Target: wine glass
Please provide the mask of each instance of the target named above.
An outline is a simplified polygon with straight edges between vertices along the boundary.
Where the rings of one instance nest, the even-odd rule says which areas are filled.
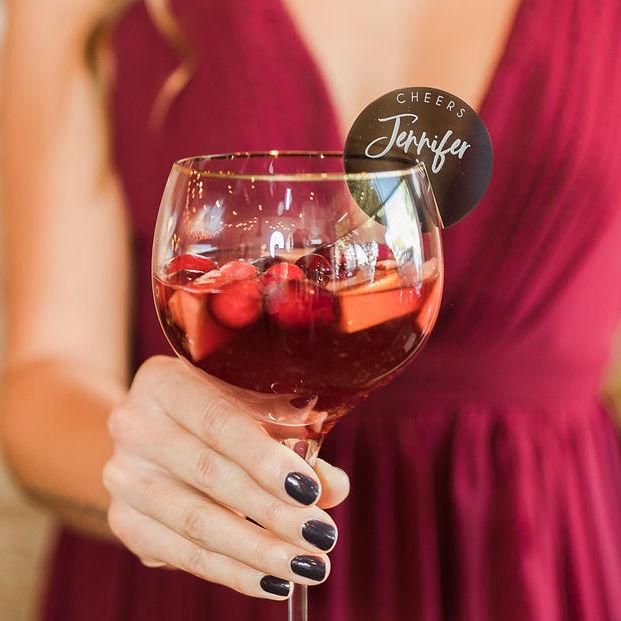
[[[152,264],[154,299],[162,327],[175,353],[199,370],[241,390],[268,432],[312,464],[327,433],[337,421],[374,390],[390,381],[420,349],[433,327],[441,298],[443,271],[440,231],[441,222],[424,164],[395,161],[392,170],[359,172],[347,174],[342,152],[274,152],[239,153],[188,158],[174,163],[165,189],[156,226]],[[289,620],[307,620],[307,589],[297,584],[289,601]]]

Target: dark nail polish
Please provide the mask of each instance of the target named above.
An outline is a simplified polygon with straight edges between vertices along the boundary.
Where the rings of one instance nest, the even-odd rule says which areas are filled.
[[[303,525],[302,532],[304,539],[321,550],[326,551],[331,549],[335,542],[336,538],[336,529],[330,524],[316,520],[309,520]]]
[[[291,586],[290,582],[269,575],[265,575],[260,582],[261,588],[265,591],[274,595],[283,596],[288,596],[290,592]]]
[[[310,505],[316,500],[319,494],[319,485],[316,481],[298,472],[293,472],[288,474],[285,481],[285,489],[288,495],[304,505]]]
[[[320,558],[311,556],[296,556],[291,562],[291,568],[294,573],[301,576],[315,581],[319,581],[323,580],[326,574],[326,567],[324,562]]]

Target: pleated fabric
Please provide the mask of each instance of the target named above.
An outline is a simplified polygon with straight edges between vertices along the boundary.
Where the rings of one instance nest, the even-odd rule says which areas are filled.
[[[333,512],[341,533],[328,582],[310,593],[313,621],[501,621],[621,621],[621,461],[618,437],[607,411],[598,403],[599,386],[621,307],[621,5],[617,0],[523,0],[481,111],[495,145],[495,170],[487,197],[465,221],[445,233],[446,289],[438,325],[422,355],[399,378],[372,396],[334,430],[325,445],[324,456],[351,473],[353,494]],[[150,248],[160,195],[172,161],[185,155],[242,150],[342,148],[333,108],[322,76],[281,3],[276,0],[175,0],[172,5],[200,59],[192,81],[174,102],[162,128],[149,130],[148,119],[154,98],[178,60],[137,4],[116,28],[114,43],[118,64],[112,103],[115,157],[127,195],[134,242],[135,290],[133,345],[135,367],[151,355],[169,352],[154,313],[150,290]],[[194,621],[286,618],[284,605],[248,599],[185,574],[145,568],[125,550],[63,530],[59,537],[41,618],[46,621]]]

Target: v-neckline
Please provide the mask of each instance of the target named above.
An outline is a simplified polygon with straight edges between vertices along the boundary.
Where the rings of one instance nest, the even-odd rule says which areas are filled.
[[[299,47],[304,53],[310,65],[315,73],[323,91],[332,122],[338,135],[338,143],[344,148],[348,128],[342,127],[340,115],[336,103],[336,99],[333,93],[328,80],[318,59],[308,43],[295,18],[291,13],[284,0],[274,0],[277,9],[281,14],[283,20],[290,30]],[[525,10],[528,0],[518,0],[516,9],[510,21],[506,37],[494,68],[489,79],[477,111],[480,116],[485,119],[487,110],[493,98],[501,74],[522,29],[525,16]],[[398,88],[403,85],[394,85]]]

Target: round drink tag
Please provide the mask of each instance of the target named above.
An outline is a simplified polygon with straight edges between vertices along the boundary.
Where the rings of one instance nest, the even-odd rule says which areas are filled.
[[[409,87],[387,93],[367,106],[356,119],[347,136],[344,155],[346,172],[381,171],[409,167],[423,161],[430,179],[444,227],[452,226],[470,212],[483,197],[491,179],[493,163],[493,149],[488,131],[478,114],[460,98],[446,91],[424,87]]]

